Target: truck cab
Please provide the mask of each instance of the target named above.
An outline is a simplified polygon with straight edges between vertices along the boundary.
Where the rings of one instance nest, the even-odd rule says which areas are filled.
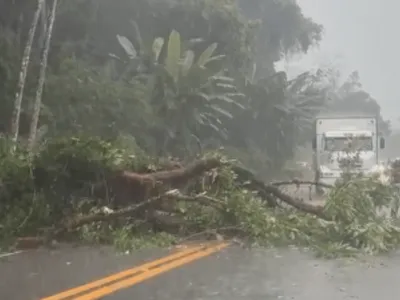
[[[379,166],[379,150],[385,148],[385,141],[383,137],[379,137],[378,130],[377,118],[373,117],[366,117],[320,117],[316,119],[315,128],[315,137],[313,141],[313,166],[316,182],[321,182],[329,184],[334,184],[338,178],[340,178],[343,172],[343,161],[351,162],[351,170],[359,173],[368,174],[373,172]]]

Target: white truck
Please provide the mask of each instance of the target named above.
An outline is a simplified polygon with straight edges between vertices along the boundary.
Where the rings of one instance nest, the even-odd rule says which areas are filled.
[[[349,116],[341,117],[336,116],[322,117],[316,117],[315,126],[315,136],[313,140],[313,170],[315,174],[315,181],[330,184],[334,184],[341,175],[343,171],[340,165],[340,160],[348,158],[356,160],[355,167],[356,171],[367,175],[375,171],[379,165],[379,150],[385,147],[385,139],[379,135],[377,118],[368,116]]]

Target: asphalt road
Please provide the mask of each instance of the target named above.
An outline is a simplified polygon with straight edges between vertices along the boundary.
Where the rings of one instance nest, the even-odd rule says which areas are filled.
[[[168,267],[166,272],[150,278],[147,274],[157,271],[160,265],[151,267],[142,264],[168,255],[171,257],[171,251],[165,250],[144,251],[126,255],[118,255],[110,248],[72,248],[68,247],[55,251],[41,250],[0,258],[0,299],[21,300],[58,299],[96,299],[119,300],[131,299],[166,300],[235,299],[258,300],[280,299],[317,300],[325,299],[330,300],[352,299],[371,300],[398,300],[400,293],[400,287],[397,276],[400,271],[400,255],[354,262],[318,260],[311,254],[293,249],[279,250],[270,250],[244,249],[237,246],[229,246],[221,250],[203,254],[192,261],[185,261],[182,266]],[[62,298],[59,293],[77,286],[83,285],[136,266],[140,266],[141,270],[146,269],[142,275],[137,274],[130,278],[131,282],[121,288],[122,278],[115,282],[120,285],[116,290],[102,296],[93,294],[105,289],[100,287],[91,291]],[[174,250],[172,255],[179,256],[181,252]],[[167,261],[163,264],[175,264]]]
[[[56,250],[49,250],[45,249],[37,250],[0,258],[0,299],[21,300],[40,299],[43,297],[51,295],[71,287],[83,284],[94,279],[124,270],[132,266],[141,264],[146,260],[151,260],[167,254],[168,250],[162,250],[142,252],[138,252],[133,255],[124,255],[116,254],[112,248],[106,247],[97,248],[87,247],[78,247],[80,248],[66,246]]]

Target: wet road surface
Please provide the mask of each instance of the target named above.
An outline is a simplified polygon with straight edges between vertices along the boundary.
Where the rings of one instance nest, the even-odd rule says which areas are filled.
[[[23,253],[0,258],[0,299],[21,300],[37,299],[60,292],[68,288],[83,284],[94,279],[124,270],[133,266],[142,264],[145,260],[151,260],[165,255],[169,252],[165,250],[140,251],[132,255],[124,255],[116,254],[112,248],[108,247],[95,248],[89,247],[81,247],[79,248],[67,246],[57,250],[48,250],[46,249]]]
[[[319,300],[323,299],[332,300],[351,299],[374,300],[392,300],[399,299],[400,287],[397,276],[400,270],[400,265],[389,265],[389,261],[379,259],[373,263],[349,263],[334,261],[320,261],[307,254],[302,254],[297,251],[276,251],[246,250],[239,248],[230,248],[217,255],[205,258],[200,262],[189,265],[181,270],[173,270],[165,276],[141,284],[107,299],[130,299],[133,295],[139,299],[194,299],[198,300],[203,299],[261,300],[286,299],[309,300]]]
[[[176,300],[207,299],[242,299],[259,300],[280,299],[319,300],[323,299],[332,300],[350,299],[373,300],[398,300],[400,293],[400,285],[397,278],[400,273],[400,255],[393,255],[389,257],[372,258],[362,261],[333,260],[329,261],[316,259],[313,255],[293,249],[279,250],[244,249],[236,246],[230,246],[222,250],[208,255],[162,274],[100,298],[86,295],[60,299],[105,299],[109,300],[142,299]],[[40,299],[112,274],[140,265],[148,261],[167,255],[168,251],[160,250],[147,251],[126,255],[117,255],[111,248],[66,248],[58,251],[42,250],[20,254],[0,259],[0,299],[21,300]]]

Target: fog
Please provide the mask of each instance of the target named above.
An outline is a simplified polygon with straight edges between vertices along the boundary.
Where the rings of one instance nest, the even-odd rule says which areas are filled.
[[[398,77],[400,70],[400,43],[397,30],[400,26],[400,21],[397,17],[400,6],[400,2],[393,0],[382,1],[374,0],[367,1],[363,0],[298,0],[304,14],[324,26],[324,36],[320,45],[304,56],[297,56],[289,58],[281,63],[281,67],[287,70],[292,76],[310,68],[325,65],[333,65],[341,70],[344,75],[358,69],[363,86],[378,102],[382,109],[383,116],[391,120],[393,127],[398,128],[400,124],[398,120],[400,113],[400,108],[398,101],[400,94],[397,84]]]

